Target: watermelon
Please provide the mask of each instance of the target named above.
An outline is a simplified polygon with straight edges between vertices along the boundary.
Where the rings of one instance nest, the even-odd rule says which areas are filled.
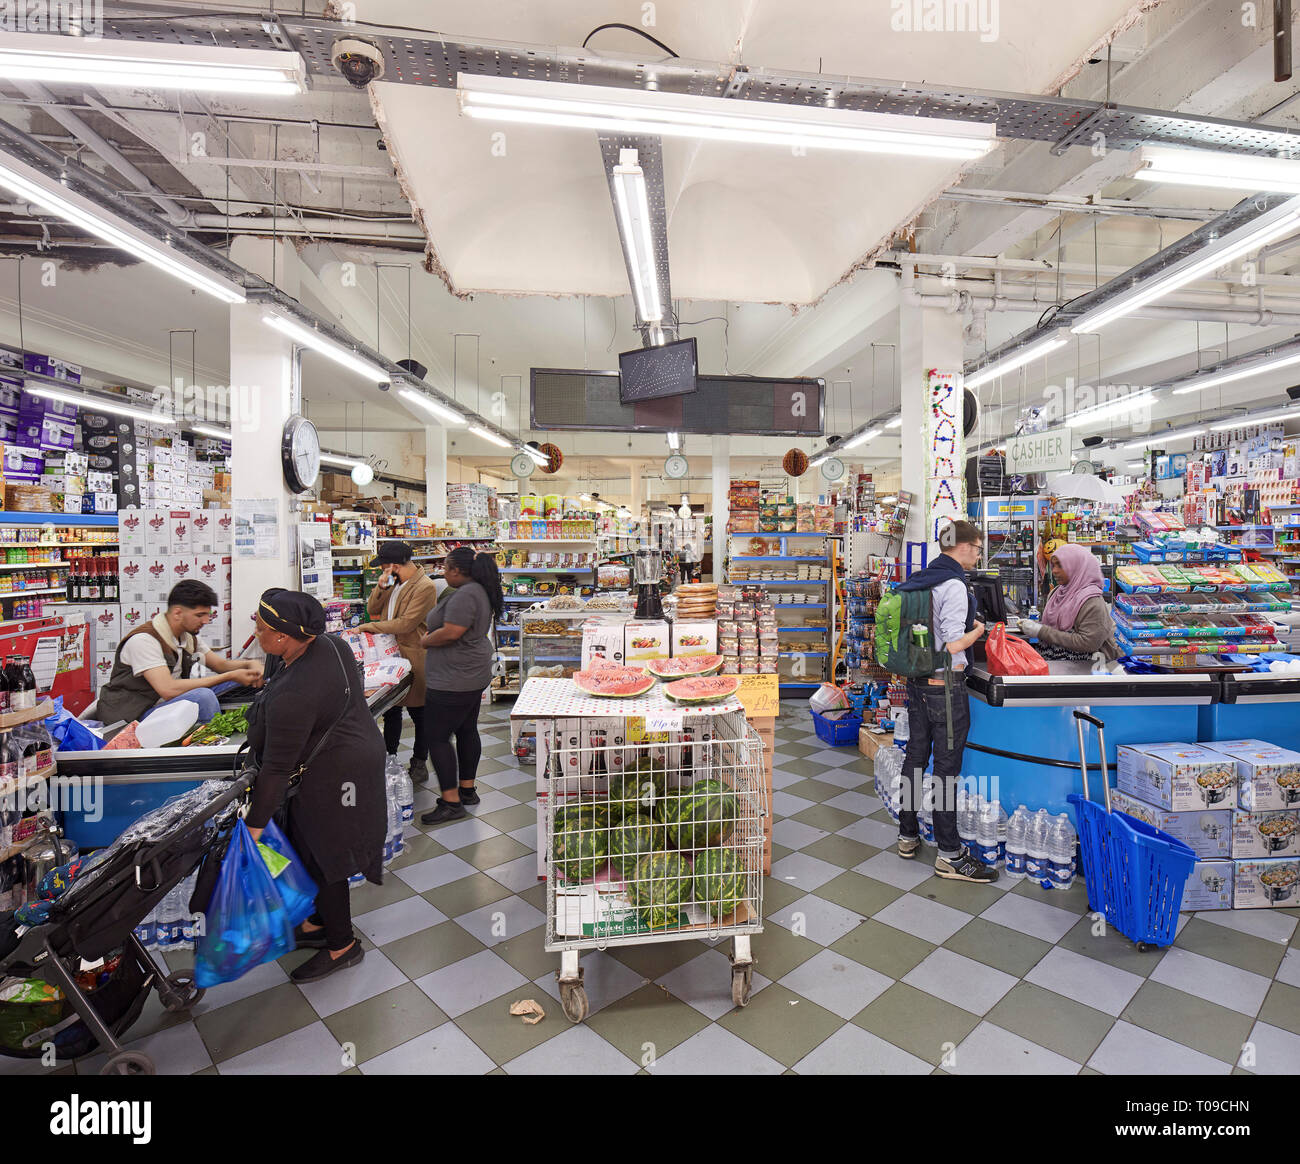
[[[710,847],[697,852],[693,864],[693,886],[695,903],[707,909],[715,918],[730,915],[746,897],[746,874],[736,850],[724,847]]]
[[[657,851],[645,855],[638,861],[630,879],[625,881],[628,898],[640,909],[649,909],[655,906],[676,906],[689,896],[691,888],[691,874],[689,865],[677,852]]]
[[[666,697],[675,702],[685,704],[705,704],[717,702],[733,697],[739,690],[742,680],[737,676],[723,676],[715,675],[680,679],[664,685],[663,692]]]
[[[720,669],[723,664],[723,656],[719,654],[679,656],[668,659],[659,659],[647,661],[646,668],[653,676],[662,679],[674,679],[684,677],[711,675]]]
[[[665,798],[667,773],[662,764],[656,766],[647,761],[643,761],[636,766],[610,776],[608,798],[612,814],[616,816],[640,812],[652,814]]]
[[[640,911],[639,915],[644,925],[650,929],[680,928],[682,924],[682,914],[679,906],[675,904],[656,905]]]
[[[583,671],[575,672],[572,677],[574,684],[585,694],[601,697],[616,698],[631,698],[645,694],[655,686],[655,680],[639,668],[624,667],[612,664],[600,664]]]
[[[608,857],[608,829],[597,824],[595,813],[590,806],[580,806],[586,810],[564,815],[564,819],[556,822],[553,833],[553,854],[557,872],[561,879],[571,883],[591,879]]]
[[[610,834],[609,853],[612,864],[625,877],[631,876],[641,858],[663,844],[663,827],[655,824],[650,816],[634,811],[623,817],[622,823],[613,827]]]
[[[735,829],[738,806],[734,791],[717,779],[706,779],[697,782],[682,794],[679,804],[669,825],[669,835],[678,849],[690,851],[718,845],[730,837]]]

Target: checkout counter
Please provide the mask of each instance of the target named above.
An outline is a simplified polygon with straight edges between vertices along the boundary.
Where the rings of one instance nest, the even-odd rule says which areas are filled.
[[[230,777],[244,737],[235,736],[222,746],[108,750],[82,752],[58,751],[56,779],[70,792],[60,802],[80,806],[61,812],[65,833],[83,852],[110,844],[133,820],[172,797],[190,790],[197,782]],[[399,684],[380,688],[367,699],[376,718],[405,698],[412,680],[408,674]],[[249,703],[246,698],[229,703],[222,701],[223,709]],[[84,788],[79,799],[74,790],[79,783]]]
[[[965,673],[972,718],[962,771],[984,795],[998,797],[1010,812],[1018,803],[1075,816],[1066,796],[1082,792],[1074,709],[1086,709],[1104,722],[1107,757],[1112,782],[1118,745],[1174,741],[1191,742],[1255,738],[1300,751],[1300,676],[1268,673],[1093,674],[1089,662],[1049,661],[1047,676],[1002,676],[990,674],[985,664],[977,662]],[[1091,760],[1089,771],[1100,775],[1094,731],[1085,734]],[[1093,787],[1094,798],[1100,800],[1100,789]]]

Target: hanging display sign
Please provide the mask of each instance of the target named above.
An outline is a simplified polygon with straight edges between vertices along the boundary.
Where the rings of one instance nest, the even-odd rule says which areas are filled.
[[[964,470],[965,462],[963,419],[963,375],[959,372],[930,369],[926,375],[926,404],[927,426],[924,450],[925,456],[927,537],[937,543],[942,528],[951,522],[966,519]]]
[[[1071,468],[1071,429],[1067,426],[1060,426],[1040,432],[1021,434],[1011,438],[1007,443],[1006,460],[1006,470],[1009,475],[1024,476],[1035,473],[1069,472]]]

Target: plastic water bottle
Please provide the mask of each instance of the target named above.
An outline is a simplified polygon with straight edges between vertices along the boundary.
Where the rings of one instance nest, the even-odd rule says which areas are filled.
[[[1039,809],[1030,820],[1027,847],[1026,876],[1047,888],[1051,887],[1049,867],[1048,836],[1051,825],[1051,819],[1046,809]]]
[[[959,837],[970,853],[975,854],[978,846],[977,833],[979,816],[984,806],[984,797],[980,794],[967,792],[966,809],[964,823],[959,816]]]
[[[1007,876],[1014,880],[1022,880],[1026,876],[1027,853],[1027,838],[1030,822],[1030,815],[1024,805],[1017,807],[1008,821],[1004,868]]]
[[[1072,885],[1075,874],[1075,856],[1076,836],[1067,814],[1061,813],[1053,821],[1048,837],[1049,878],[1054,889],[1069,889]]]
[[[994,802],[998,804],[997,830],[998,848],[998,864],[1001,868],[1005,863],[1007,834],[1009,819],[1005,809],[999,802]]]
[[[397,775],[396,785],[397,797],[400,813],[400,818],[403,823],[412,822],[414,813],[414,784],[408,769],[400,768]]]
[[[905,746],[910,737],[909,732],[909,717],[907,708],[902,708],[895,714],[894,738],[895,742]]]
[[[967,844],[967,839],[965,830],[968,812],[968,806],[969,794],[964,786],[956,789],[956,819],[958,835],[963,845]]]
[[[998,841],[998,825],[1001,806],[997,800],[986,801],[979,815],[977,826],[975,855],[985,866],[997,868],[999,856]]]

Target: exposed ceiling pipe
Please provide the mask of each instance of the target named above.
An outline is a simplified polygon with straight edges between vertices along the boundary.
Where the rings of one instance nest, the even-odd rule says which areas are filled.
[[[363,219],[349,220],[332,217],[263,217],[248,215],[225,216],[213,213],[195,213],[193,217],[193,226],[204,230],[229,230],[233,233],[248,234],[283,234],[328,236],[387,241],[413,241],[423,243],[427,240],[424,232],[413,222],[382,222],[370,223]]]
[[[90,149],[138,189],[146,194],[164,212],[171,223],[178,226],[189,225],[190,212],[160,189],[110,142],[97,132],[75,113],[59,105],[45,87],[36,82],[14,82],[17,88],[32,99],[47,102],[44,112]]]
[[[1130,216],[1164,218],[1187,221],[1208,221],[1218,216],[1219,211],[1193,208],[1156,206],[1130,202],[1121,199],[1089,198],[1074,198],[1017,191],[988,190],[958,187],[948,190],[939,195],[939,200],[971,202],[992,205],[1004,205],[1049,210],[1064,213],[1096,214],[1106,216]]]

